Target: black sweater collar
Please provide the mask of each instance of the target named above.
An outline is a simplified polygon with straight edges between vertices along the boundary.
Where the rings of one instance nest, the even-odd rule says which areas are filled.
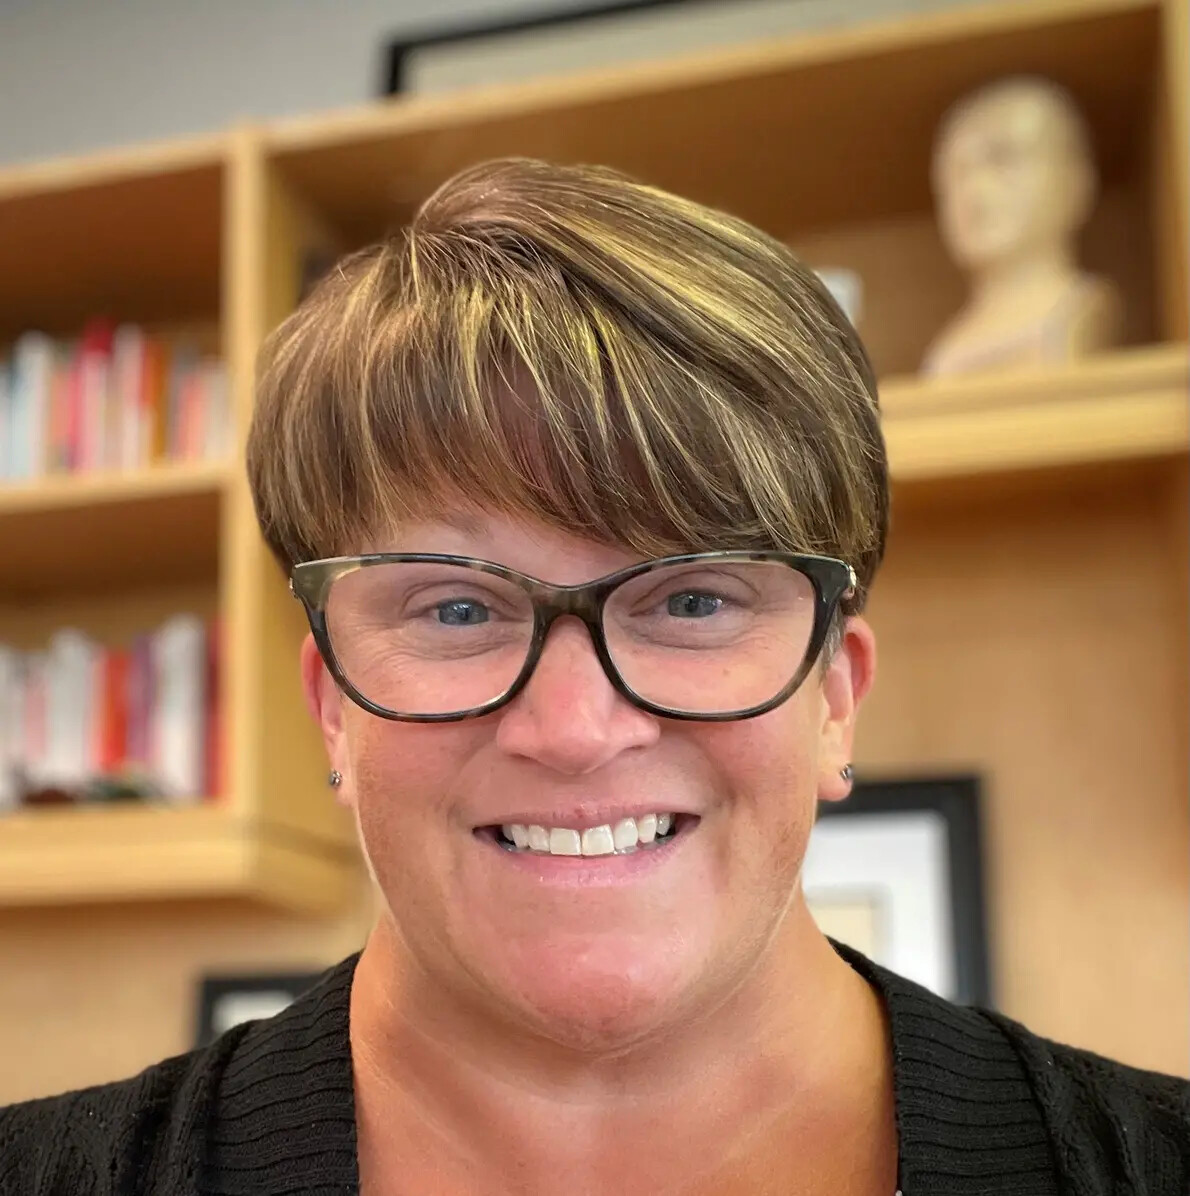
[[[1016,1050],[994,1022],[980,1011],[952,1005],[836,942],[835,950],[881,994],[889,1015],[893,1050],[901,1183],[905,1196],[982,1196],[1028,1192],[1032,1196],[1056,1196],[1051,1151],[1042,1112]],[[350,992],[358,954],[329,971],[317,986],[280,1015],[247,1031],[228,1060],[212,1112],[203,1190],[234,1196],[297,1191],[348,1196],[358,1191],[357,1149],[349,1029]]]

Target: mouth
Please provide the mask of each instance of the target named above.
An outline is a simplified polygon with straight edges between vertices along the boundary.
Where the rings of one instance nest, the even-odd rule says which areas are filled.
[[[538,825],[510,824],[478,827],[474,833],[512,854],[577,858],[620,856],[663,850],[678,838],[692,831],[700,820],[698,815],[660,812],[633,818],[623,818],[611,824],[581,827],[554,827]]]

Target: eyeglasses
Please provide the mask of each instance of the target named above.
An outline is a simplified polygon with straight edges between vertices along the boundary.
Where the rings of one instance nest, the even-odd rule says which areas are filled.
[[[569,614],[584,622],[612,687],[637,707],[667,718],[712,721],[745,719],[767,712],[789,698],[805,679],[819,655],[840,602],[855,593],[856,577],[851,566],[835,558],[776,552],[717,551],[666,557],[637,564],[582,585],[556,586],[489,561],[443,554],[382,553],[311,561],[293,567],[289,589],[302,603],[324,662],[343,692],[362,708],[384,719],[419,722],[457,721],[489,714],[511,701],[529,681],[554,621]]]

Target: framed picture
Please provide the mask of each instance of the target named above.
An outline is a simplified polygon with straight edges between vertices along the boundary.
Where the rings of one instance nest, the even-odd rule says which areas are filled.
[[[876,962],[955,1002],[990,1006],[993,1000],[988,957],[979,781],[975,777],[857,782],[852,796],[842,803],[822,803],[803,869],[803,886],[810,909],[824,933],[857,949]]]
[[[390,41],[385,48],[384,94],[439,92],[461,87],[509,82],[547,75],[555,76],[633,61],[647,61],[769,38],[805,27],[806,17],[799,4],[783,0],[595,0],[580,8],[546,14],[532,14],[491,22],[461,22]]]
[[[223,975],[202,977],[198,987],[198,1012],[195,1036],[195,1047],[208,1045],[232,1027],[247,1021],[272,1017],[283,1010],[317,982],[324,973],[295,971],[241,975]]]

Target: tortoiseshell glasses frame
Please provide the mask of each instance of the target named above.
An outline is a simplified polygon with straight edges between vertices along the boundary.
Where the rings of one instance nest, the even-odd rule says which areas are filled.
[[[838,558],[773,551],[725,550],[669,556],[639,563],[586,583],[568,586],[553,585],[494,562],[465,556],[427,553],[378,553],[313,560],[292,567],[289,590],[303,605],[315,641],[325,665],[341,690],[363,710],[386,720],[429,723],[462,721],[488,715],[512,701],[528,682],[543,651],[548,633],[557,618],[573,615],[586,625],[602,668],[615,690],[636,707],[662,717],[690,721],[721,722],[752,718],[772,710],[790,698],[803,683],[821,653],[840,603],[854,595],[857,583],[853,567]],[[726,564],[761,560],[782,565],[807,577],[814,590],[813,626],[803,660],[787,683],[767,701],[737,710],[693,712],[659,705],[638,694],[623,678],[609,650],[603,622],[604,607],[619,585],[662,568],[698,563]],[[337,580],[357,571],[406,562],[454,566],[500,577],[522,589],[533,604],[533,628],[524,664],[510,685],[499,695],[481,705],[448,713],[413,713],[394,710],[373,702],[349,680],[335,651],[327,621],[327,607],[332,589]]]

